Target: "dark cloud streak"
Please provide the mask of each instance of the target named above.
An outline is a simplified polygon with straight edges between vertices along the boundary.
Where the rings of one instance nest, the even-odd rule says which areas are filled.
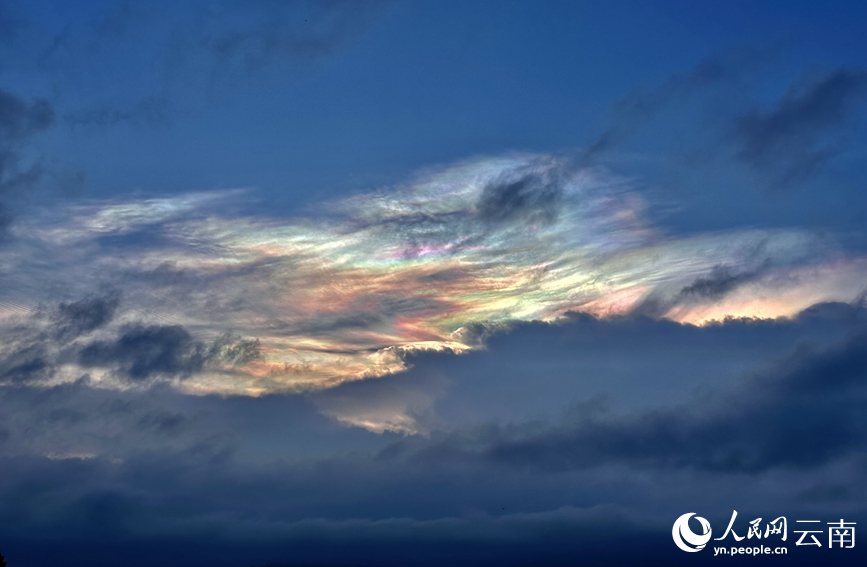
[[[57,335],[62,340],[69,340],[90,332],[103,326],[111,321],[120,302],[120,295],[116,291],[101,297],[94,297],[69,303],[61,303],[58,308]]]
[[[364,32],[386,4],[378,1],[282,2],[260,0],[244,4],[241,12],[219,7],[203,18],[205,32],[197,41],[198,47],[208,54],[217,70],[239,69],[249,74],[287,58],[305,61],[314,61],[331,55]]]
[[[728,266],[720,265],[714,267],[708,276],[698,278],[691,284],[682,288],[679,294],[680,298],[694,298],[717,300],[722,298],[744,284],[757,280],[766,272],[771,262],[766,262],[763,266],[757,269],[737,271]]]
[[[596,159],[607,153],[636,133],[638,129],[654,118],[665,109],[702,89],[738,78],[746,59],[746,54],[733,54],[728,57],[722,55],[705,58],[689,71],[672,75],[656,88],[637,88],[611,106],[611,124],[589,147],[584,154],[584,160]]]
[[[563,196],[563,188],[556,171],[512,173],[487,185],[484,189],[477,205],[478,214],[483,220],[493,223],[505,223],[518,220],[534,223],[550,224],[556,221]]]
[[[7,337],[0,351],[0,384],[22,384],[43,381],[53,377],[59,365],[76,362],[85,368],[106,368],[114,371],[116,375],[135,382],[153,381],[161,378],[186,377],[201,371],[208,365],[219,367],[241,367],[261,357],[259,339],[246,339],[227,333],[208,343],[198,341],[182,326],[127,324],[114,331],[109,327],[120,305],[120,294],[117,290],[67,303],[60,303],[53,313],[38,312],[7,331]],[[99,330],[114,337],[85,342],[81,339]]]
[[[49,129],[55,124],[55,112],[47,100],[36,98],[29,102],[11,93],[0,90],[0,241],[4,238],[13,218],[12,203],[39,180],[42,170],[38,163],[24,169],[20,168],[20,152],[32,136]]]
[[[804,181],[841,150],[840,146],[828,139],[827,135],[841,127],[867,95],[867,71],[859,69],[839,69],[809,84],[793,84],[769,112],[755,109],[743,115],[737,121],[732,137],[739,144],[736,153],[738,158],[755,169],[775,176],[777,187]]]

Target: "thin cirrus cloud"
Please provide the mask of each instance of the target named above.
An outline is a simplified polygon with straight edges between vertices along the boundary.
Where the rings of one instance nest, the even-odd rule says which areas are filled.
[[[16,228],[17,244],[3,251],[4,271],[12,283],[0,298],[5,326],[18,324],[56,298],[59,288],[72,299],[106,286],[122,292],[122,304],[112,322],[74,340],[73,353],[54,359],[53,381],[75,380],[86,371],[97,384],[124,388],[131,376],[168,378],[188,393],[256,394],[326,388],[348,381],[391,374],[406,368],[405,354],[420,350],[462,351],[480,346],[471,330],[474,323],[498,324],[526,320],[552,321],[573,310],[600,316],[639,312],[693,324],[730,316],[786,317],[820,301],[852,301],[861,291],[866,261],[834,251],[834,244],[802,230],[752,230],[671,236],[649,221],[648,204],[626,180],[604,170],[576,168],[565,159],[542,155],[512,155],[467,162],[420,175],[406,184],[325,203],[301,217],[286,219],[216,213],[251,197],[247,190],[201,193],[168,198],[94,203],[23,220]],[[142,360],[136,345],[158,350],[169,343],[149,339],[182,335],[185,352],[166,352],[166,360]]]
[[[828,134],[844,126],[867,96],[867,70],[842,68],[811,81],[803,81],[793,84],[771,110],[752,109],[737,120],[733,136],[739,146],[736,156],[756,170],[776,175],[776,186],[783,187],[805,179],[842,150],[838,136],[830,139]]]

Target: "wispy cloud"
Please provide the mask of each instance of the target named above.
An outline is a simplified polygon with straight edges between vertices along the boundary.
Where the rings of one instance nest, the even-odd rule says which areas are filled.
[[[17,230],[20,245],[4,254],[4,270],[11,284],[0,299],[12,307],[49,302],[52,286],[64,286],[74,299],[103,284],[123,291],[123,306],[116,318],[112,338],[97,350],[104,356],[78,358],[132,375],[142,365],[122,346],[151,329],[183,329],[185,340],[211,342],[228,332],[259,341],[260,355],[220,371],[194,363],[195,341],[187,354],[165,351],[167,359],[149,360],[145,367],[159,369],[169,359],[189,377],[182,386],[194,391],[256,394],[289,389],[323,388],[349,380],[385,375],[405,368],[406,353],[427,349],[461,351],[478,346],[467,331],[475,323],[494,324],[525,320],[553,320],[572,310],[609,316],[657,305],[653,314],[690,322],[733,316],[785,316],[822,300],[852,300],[861,290],[865,261],[833,252],[833,245],[806,232],[753,230],[676,238],[667,236],[646,217],[646,204],[627,181],[604,171],[575,168],[564,160],[542,155],[515,155],[463,163],[419,177],[404,185],[322,204],[306,216],[287,219],[220,214],[232,201],[247,198],[244,192],[203,193],[163,199],[93,204],[31,218]]]
[[[867,96],[867,71],[860,69],[848,69],[842,68],[812,81],[795,82],[772,108],[765,110],[754,109],[737,119],[733,135],[738,144],[737,157],[757,170],[771,174],[779,187],[804,180],[841,150],[839,140],[829,139],[828,134],[842,127],[857,107]]]
[[[4,238],[13,216],[10,204],[24,191],[35,185],[43,171],[38,164],[21,165],[21,151],[31,137],[52,127],[55,121],[54,109],[46,99],[34,99],[29,101],[12,93],[0,90],[0,239]]]

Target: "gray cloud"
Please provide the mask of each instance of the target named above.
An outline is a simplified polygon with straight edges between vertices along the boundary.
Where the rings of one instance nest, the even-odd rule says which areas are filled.
[[[262,357],[260,350],[260,343],[259,339],[245,339],[235,336],[230,333],[226,333],[204,348],[204,357],[206,361],[219,365],[242,366],[247,364]]]
[[[0,8],[0,47],[5,40],[18,65],[31,66],[51,77],[54,88],[61,94],[83,80],[88,73],[108,73],[106,54],[134,46],[136,50],[149,49],[154,74],[141,84],[138,96],[125,100],[112,100],[60,112],[64,122],[71,127],[108,128],[125,125],[141,128],[169,125],[172,119],[172,102],[178,83],[203,90],[220,77],[251,77],[275,68],[301,70],[310,64],[325,60],[361,37],[377,20],[388,2],[376,0],[311,2],[303,1],[254,0],[250,2],[196,2],[178,6],[132,1],[116,3],[94,17],[66,26],[59,32],[48,35],[31,21],[17,17],[7,8]],[[27,29],[26,41],[12,42],[13,36],[22,29]],[[2,126],[4,99],[0,90],[0,130]],[[156,83],[162,87],[151,90]]]
[[[778,189],[803,183],[819,172],[827,163],[850,147],[851,138],[845,135],[853,130],[855,113],[867,96],[867,72],[859,68],[841,68],[819,76],[815,74],[792,82],[787,91],[769,107],[758,105],[750,92],[764,80],[755,72],[770,60],[776,59],[775,49],[762,51],[745,49],[707,58],[690,70],[672,75],[656,87],[638,87],[611,106],[607,127],[584,152],[582,159],[590,162],[600,159],[631,140],[653,145],[652,154],[667,144],[674,143],[678,150],[667,159],[675,159],[679,168],[715,167],[715,175],[741,175],[744,164],[757,176],[752,179],[763,186]],[[673,179],[685,173],[672,170],[668,173]],[[653,138],[641,138],[644,133],[653,133]],[[685,154],[682,149],[685,145],[693,149]],[[701,124],[699,129],[685,121]]]
[[[22,384],[50,379],[55,373],[57,366],[69,360],[70,356],[69,344],[77,338],[83,336],[107,325],[113,317],[119,303],[119,294],[115,291],[101,296],[92,296],[78,301],[59,304],[54,312],[39,311],[6,329],[2,348],[0,348],[0,383]]]
[[[0,350],[0,384],[20,384],[44,381],[54,376],[59,365],[75,362],[86,368],[109,368],[125,379],[141,381],[175,377],[183,378],[200,371],[208,364],[220,367],[243,366],[261,357],[258,339],[246,339],[227,333],[208,343],[196,340],[181,326],[130,324],[112,329],[110,325],[120,305],[120,294],[116,290],[100,295],[93,295],[77,301],[60,303],[52,312],[40,311],[7,328],[5,342]],[[83,342],[83,338],[98,330],[112,338]]]
[[[850,333],[865,329],[865,310],[846,305],[827,304],[804,312],[796,319],[771,321],[735,319],[699,327],[634,315],[603,319],[577,314],[557,324],[515,322],[499,326],[474,326],[459,336],[477,344],[484,341],[485,348],[458,357],[420,353],[407,355],[408,372],[375,380],[342,385],[314,396],[314,401],[331,415],[350,423],[369,423],[401,430],[435,431],[441,428],[453,432],[482,423],[515,424],[554,419],[591,400],[604,401],[614,416],[694,403],[697,389],[736,390],[741,375],[788,355],[796,344],[804,343],[827,349]]]
[[[608,127],[589,147],[584,154],[584,159],[595,159],[610,151],[635,134],[639,129],[665,110],[676,104],[681,103],[703,89],[737,81],[743,73],[744,69],[755,65],[756,60],[763,58],[752,50],[741,50],[708,57],[702,60],[690,70],[672,75],[659,85],[652,88],[638,87],[624,97],[613,104],[610,111],[610,122]]]
[[[35,99],[29,102],[13,94],[0,90],[0,240],[4,237],[5,233],[12,221],[12,201],[37,182],[41,174],[41,167],[37,164],[22,169],[20,165],[20,150],[27,142],[29,138],[52,127],[55,120],[55,114],[50,104],[45,99]]]
[[[102,542],[98,549],[81,548],[75,556],[103,559],[107,543],[120,538],[126,550],[169,538],[171,553],[140,560],[170,565],[192,539],[216,546],[227,539],[242,547],[230,551],[238,564],[273,563],[437,565],[450,562],[521,566],[543,557],[548,565],[572,565],[576,556],[599,563],[675,564],[685,555],[670,545],[670,523],[689,506],[722,528],[736,506],[739,520],[774,513],[853,517],[863,509],[864,473],[857,460],[863,434],[866,310],[848,304],[819,305],[790,320],[766,321],[736,320],[699,327],[637,317],[601,319],[578,315],[556,324],[522,323],[489,331],[486,350],[463,356],[426,352],[410,358],[414,368],[402,374],[342,386],[328,394],[346,403],[382,402],[436,391],[428,411],[437,413],[442,425],[427,436],[402,437],[337,426],[315,411],[316,395],[274,395],[258,397],[186,396],[160,384],[146,391],[115,391],[92,388],[86,379],[49,388],[1,387],[0,467],[0,537],[18,553],[30,537]],[[635,391],[643,406],[625,406],[617,396],[599,397],[606,387],[611,393]],[[206,553],[190,564],[203,566],[225,560]],[[629,537],[628,551],[612,556],[609,548]]]
[[[479,215],[484,221],[498,223],[519,220],[549,224],[556,220],[563,195],[562,181],[558,177],[559,172],[548,169],[543,171],[511,172],[485,186],[476,206]]]
[[[662,291],[652,293],[633,309],[634,314],[657,318],[665,316],[672,309],[678,306],[719,301],[741,287],[750,283],[759,281],[770,273],[773,265],[769,257],[759,265],[752,261],[752,266],[737,267],[721,264],[714,266],[707,275],[697,277],[690,283],[680,288],[679,292],[674,293]],[[761,246],[756,251],[756,255],[761,254]]]
[[[497,462],[558,470],[580,467],[595,467],[605,463],[621,461],[637,466],[686,467],[732,473],[757,473],[774,467],[814,468],[859,451],[867,437],[867,426],[862,417],[867,411],[867,334],[861,333],[834,347],[823,351],[801,349],[779,364],[774,370],[747,380],[729,394],[693,407],[686,406],[655,410],[622,419],[605,420],[594,417],[583,419],[579,425],[556,428],[521,439],[497,439],[486,452],[487,457]]]
[[[682,288],[679,295],[683,298],[693,297],[703,299],[720,299],[744,284],[755,281],[765,273],[770,265],[767,261],[761,268],[750,270],[736,270],[728,266],[722,265],[715,266],[708,276],[698,278],[692,283]]]
[[[0,364],[0,382],[9,382],[15,384],[41,379],[49,378],[53,373],[53,365],[44,346],[37,344],[17,344],[9,352],[5,353]]]
[[[819,79],[808,83],[793,84],[770,111],[755,109],[741,116],[736,123],[732,138],[738,143],[737,157],[755,169],[775,176],[777,185],[803,181],[841,150],[840,146],[826,136],[842,126],[867,95],[867,71],[859,69],[839,69]]]
[[[86,367],[108,367],[115,368],[123,375],[132,380],[142,380],[157,376],[178,376],[185,377],[201,369],[205,362],[205,355],[201,344],[194,341],[190,334],[182,326],[138,325],[125,327],[117,339],[112,341],[100,341],[89,344],[79,352],[79,363]]]
[[[66,341],[95,330],[107,324],[111,321],[120,302],[120,295],[116,291],[103,296],[92,297],[69,303],[61,303],[58,307],[58,315],[56,325],[56,332],[61,341]]]

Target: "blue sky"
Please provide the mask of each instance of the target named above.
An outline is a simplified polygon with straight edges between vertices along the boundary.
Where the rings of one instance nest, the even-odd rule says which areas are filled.
[[[721,534],[734,509],[742,532],[754,517],[864,521],[867,351],[867,192],[867,6],[862,2],[262,2],[0,2],[0,457],[0,549],[11,567],[53,565],[75,558],[88,565],[242,566],[247,565],[699,565],[714,552],[684,553],[672,543],[671,524],[693,510]],[[790,564],[861,564],[857,549],[804,549],[788,540]]]

